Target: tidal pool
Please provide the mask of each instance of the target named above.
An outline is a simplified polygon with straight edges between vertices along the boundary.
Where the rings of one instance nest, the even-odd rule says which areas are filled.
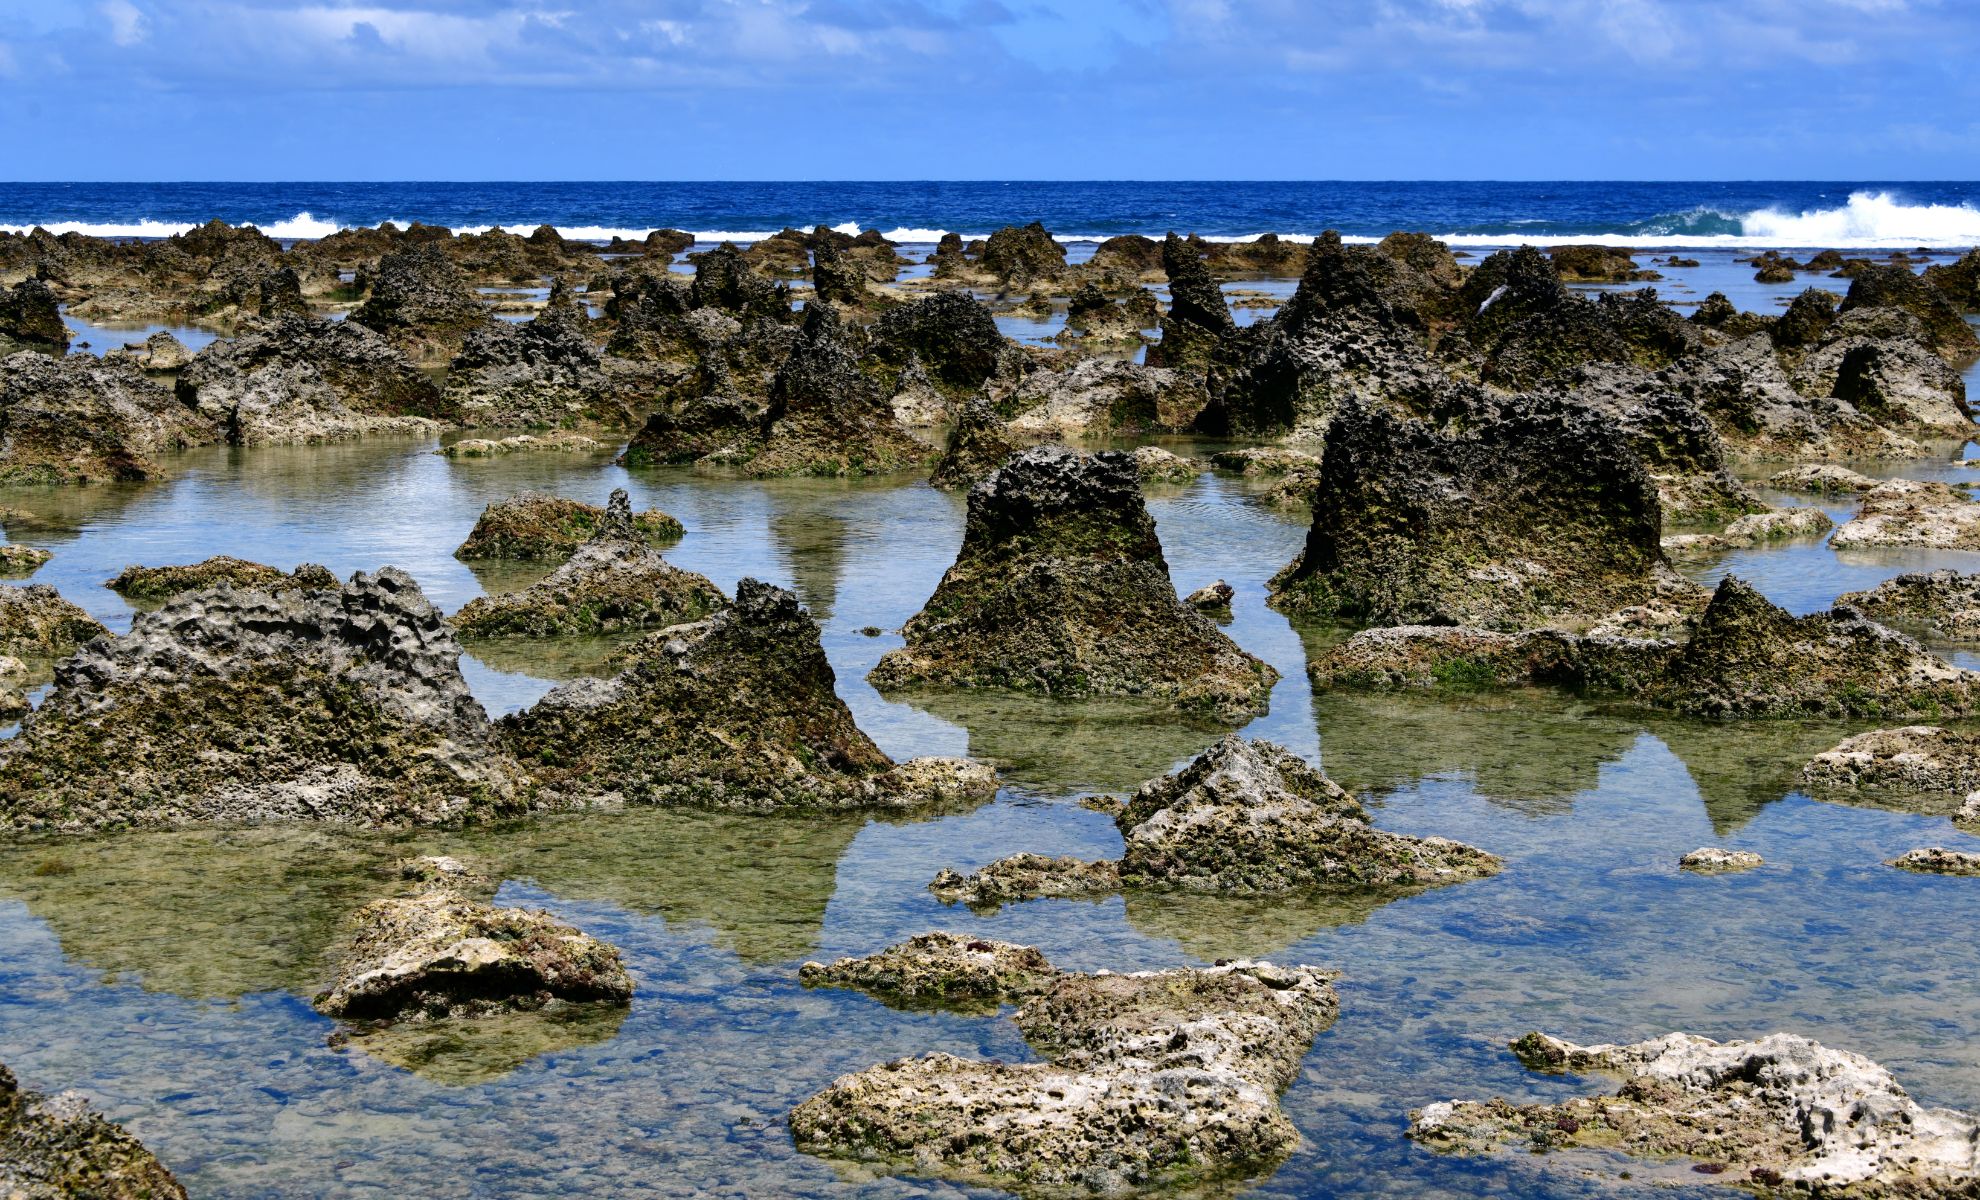
[[[1408,1109],[1451,1097],[1541,1098],[1598,1086],[1529,1075],[1504,1042],[1533,1027],[1581,1041],[1635,1040],[1678,1028],[1726,1038],[1790,1029],[1885,1062],[1922,1102],[1980,1109],[1980,945],[1971,934],[1980,882],[1902,874],[1881,861],[1920,844],[1975,846],[1930,805],[1818,803],[1796,790],[1800,762],[1867,723],[1712,725],[1549,696],[1314,697],[1303,664],[1336,633],[1296,627],[1264,606],[1264,582],[1300,548],[1307,516],[1268,505],[1254,485],[1215,474],[1150,496],[1176,584],[1185,592],[1221,576],[1238,590],[1231,635],[1283,672],[1269,713],[1245,729],[1321,761],[1392,830],[1453,836],[1505,856],[1498,878],[1388,900],[1247,902],[1166,897],[1023,903],[985,914],[941,906],[924,888],[940,866],[971,868],[1015,850],[1111,856],[1120,838],[1078,795],[1129,788],[1201,750],[1221,733],[1129,704],[1066,706],[996,695],[879,696],[862,679],[947,568],[960,537],[964,502],[915,480],[746,482],[669,469],[626,473],[601,456],[546,454],[451,462],[424,439],[299,449],[207,450],[180,456],[162,484],[0,493],[9,538],[56,552],[35,576],[120,630],[132,609],[101,584],[127,564],[189,562],[220,552],[276,564],[406,568],[445,610],[541,569],[473,570],[451,556],[484,505],[525,487],[601,502],[618,485],[687,526],[669,558],[730,588],[745,574],[792,586],[819,619],[842,697],[889,754],[970,753],[1001,765],[1007,786],[991,804],[923,820],[793,819],[656,811],[546,819],[492,829],[361,836],[302,827],[139,835],[0,847],[0,1059],[36,1088],[79,1088],[148,1143],[199,1197],[988,1196],[938,1181],[861,1177],[793,1151],[782,1118],[836,1075],[926,1050],[1023,1060],[1032,1056],[1008,1020],[892,1010],[855,993],[799,988],[800,961],[869,951],[935,927],[1036,944],[1064,967],[1133,969],[1256,954],[1342,970],[1340,1020],[1320,1037],[1284,1103],[1305,1141],[1284,1168],[1239,1190],[1255,1196],[1667,1195],[1669,1190],[1520,1156],[1474,1161],[1434,1156],[1403,1139]],[[308,1006],[349,913],[392,887],[385,870],[401,855],[471,854],[502,879],[502,901],[540,906],[623,948],[639,990],[624,1016],[346,1038]],[[1972,556],[1919,554],[1843,562],[1819,539],[1692,565],[1701,580],[1734,569],[1797,612],[1904,570],[1973,565]],[[617,642],[471,644],[467,678],[493,715],[525,707],[558,680],[597,669]],[[1704,843],[1758,850],[1768,867],[1719,879],[1678,873],[1677,856]]]

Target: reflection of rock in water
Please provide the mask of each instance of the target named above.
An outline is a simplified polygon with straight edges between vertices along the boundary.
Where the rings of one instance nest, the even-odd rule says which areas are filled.
[[[1149,778],[1168,773],[1177,763],[1198,753],[1228,732],[1228,726],[1191,721],[1162,704],[1119,700],[1069,701],[1015,693],[932,690],[899,693],[890,697],[963,727],[969,733],[968,757],[996,766],[1004,783],[1046,791],[1131,791]]]
[[[609,678],[619,670],[610,660],[617,654],[645,636],[650,630],[631,630],[624,633],[536,638],[471,638],[463,641],[463,653],[495,670],[561,682],[587,677]]]
[[[541,1011],[498,1014],[468,1020],[405,1022],[352,1033],[338,1042],[435,1083],[451,1086],[471,1086],[495,1080],[538,1056],[606,1042],[616,1035],[629,1010],[622,1006],[587,1004],[564,1006]]]
[[[547,577],[557,569],[560,563],[504,559],[477,559],[460,560],[474,577],[485,593],[492,596],[521,590]]]
[[[821,624],[832,619],[850,529],[844,518],[787,491],[772,489],[768,494],[773,510],[768,522],[771,537],[788,570],[799,598]]]
[[[1697,788],[1714,829],[1721,835],[1741,828],[1768,805],[1802,788],[1801,767],[1814,756],[1863,726],[1823,721],[1761,721],[1719,722],[1651,716],[1645,719],[1646,730],[1658,739],[1683,763]],[[1957,804],[1949,802],[1943,811],[1950,813]]]
[[[1125,894],[1125,917],[1133,927],[1147,936],[1175,940],[1188,955],[1205,962],[1276,955],[1325,929],[1360,924],[1385,905],[1429,889],[1394,889],[1348,892],[1311,892],[1293,896],[1255,898],[1134,890]]]
[[[14,487],[0,489],[0,525],[5,528],[9,540],[39,547],[56,547],[76,541],[87,526],[108,521],[143,496],[162,494],[157,485],[137,483],[104,483],[81,487],[76,486]]]
[[[1628,751],[1639,734],[1641,723],[1548,694],[1440,695],[1320,693],[1313,700],[1321,736],[1322,765],[1329,776],[1352,792],[1382,795],[1411,787],[1428,776],[1460,776],[1469,780],[1481,796],[1493,803],[1531,813],[1562,812],[1571,808],[1574,797],[1598,786],[1601,767]]]
[[[288,991],[309,995],[328,978],[325,956],[339,941],[347,914],[389,890],[383,872],[398,855],[384,838],[368,840],[324,830],[290,826],[223,832],[124,833],[113,838],[38,843],[0,848],[0,894],[19,899],[56,934],[68,959],[108,976],[128,975],[144,988],[191,998],[229,1000],[255,992]]]
[[[816,949],[827,906],[836,888],[838,862],[868,818],[745,815],[641,808],[610,816],[584,815],[543,820],[526,826],[466,833],[449,843],[482,862],[498,877],[530,880],[546,891],[573,899],[607,901],[638,913],[658,914],[672,924],[703,925],[714,931],[714,942],[750,963],[782,962],[804,957]]]

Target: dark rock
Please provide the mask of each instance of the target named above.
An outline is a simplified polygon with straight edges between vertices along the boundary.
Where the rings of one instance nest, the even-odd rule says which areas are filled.
[[[815,248],[812,269],[814,293],[818,300],[857,309],[869,306],[874,299],[867,289],[867,273],[859,263],[828,241]]]
[[[738,464],[751,475],[865,475],[904,469],[930,457],[929,449],[896,422],[891,405],[859,370],[839,317],[828,305],[809,308],[798,341],[772,383],[764,416],[761,446]]]
[[[1964,312],[1980,312],[1980,248],[1969,251],[1953,264],[1934,264],[1926,267],[1922,275],[1926,282],[1938,288],[1952,306]]]
[[[1357,405],[1343,406],[1330,426],[1313,503],[1314,521],[1303,553],[1271,582],[1275,608],[1362,624],[1476,624],[1503,629],[1610,611],[1651,598],[1668,570],[1659,551],[1661,520],[1655,485],[1614,421],[1586,407],[1534,397],[1508,402],[1492,416],[1449,430]]]
[[[1007,288],[1025,288],[1035,283],[1057,280],[1066,271],[1065,250],[1040,223],[1034,222],[1023,227],[1011,226],[999,229],[988,238],[981,256],[980,267]]]
[[[379,263],[368,297],[349,319],[384,335],[394,346],[420,353],[457,350],[468,333],[493,319],[446,253],[434,246],[418,246],[386,255]]]
[[[998,330],[990,311],[966,292],[937,292],[916,302],[887,310],[873,328],[872,357],[879,362],[904,367],[910,358],[917,360],[935,386],[954,397],[972,394],[997,374],[1008,342]]]
[[[850,712],[835,693],[835,676],[819,642],[818,627],[789,592],[745,578],[732,604],[705,620],[652,634],[631,655],[633,665],[611,680],[584,679],[559,687],[531,708],[502,720],[503,738],[552,792],[574,802],[613,797],[625,802],[755,810],[911,807],[941,800],[987,798],[995,784],[981,769],[953,760],[917,760],[896,766],[854,723]]]
[[[303,297],[300,277],[292,267],[284,266],[263,277],[260,283],[258,313],[263,319],[290,316],[310,316],[310,310]]]
[[[948,435],[944,451],[932,470],[929,483],[946,491],[970,488],[996,471],[1019,449],[987,395],[977,394],[966,402]]]
[[[1951,360],[1966,361],[1980,354],[1980,336],[1963,318],[1944,292],[1903,267],[1876,266],[1863,270],[1854,277],[1839,310],[1843,313],[1865,308],[1898,308],[1910,313],[1922,323],[1929,345],[1938,353]]]
[[[1162,340],[1147,352],[1147,365],[1177,369],[1194,374],[1205,371],[1220,341],[1231,335],[1236,328],[1222,293],[1197,249],[1171,232],[1163,242],[1163,266],[1170,285],[1170,308],[1161,321]]]
[[[652,400],[636,372],[611,369],[589,335],[589,317],[559,278],[543,311],[528,324],[492,321],[471,331],[449,368],[445,392],[447,408],[466,425],[513,427],[563,427],[575,424],[600,424],[618,428],[634,425]]]
[[[1851,607],[1879,622],[1904,621],[1929,627],[1936,637],[1961,640],[1980,640],[1980,574],[1964,574],[1947,568],[1930,572],[1899,575],[1868,590],[1849,593],[1837,598],[1836,605]]]
[[[1566,282],[1631,282],[1656,280],[1662,278],[1656,271],[1638,268],[1629,251],[1597,244],[1555,245],[1547,253],[1557,273]]]
[[[882,690],[924,686],[1008,688],[1060,696],[1135,695],[1228,716],[1262,711],[1277,673],[1230,641],[1214,624],[1178,601],[1130,456],[1118,453],[1086,455],[1055,446],[1025,451],[971,490],[963,547],[928,603],[903,629],[907,645],[883,658],[869,678]]]
[[[374,575],[360,573],[339,590],[221,588],[180,597],[161,609],[136,615],[129,635],[95,640],[57,666],[54,688],[15,738],[0,746],[0,813],[14,830],[68,831],[297,819],[375,825],[473,820],[518,813],[527,806],[527,782],[495,744],[485,714],[458,671],[459,648],[446,624],[408,576],[390,567]]]
[[[30,277],[18,283],[11,289],[0,291],[0,346],[9,340],[22,345],[66,351],[70,341],[69,331],[63,322],[58,299],[44,281]]]
[[[223,586],[274,592],[290,588],[338,590],[342,585],[328,569],[315,564],[302,564],[291,574],[266,565],[221,555],[193,564],[156,567],[129,566],[103,585],[130,600],[161,600],[184,594]]]
[[[1136,275],[1156,272],[1163,268],[1163,244],[1143,235],[1120,235],[1103,240],[1096,248],[1089,262],[1090,267],[1102,270],[1113,270]]]

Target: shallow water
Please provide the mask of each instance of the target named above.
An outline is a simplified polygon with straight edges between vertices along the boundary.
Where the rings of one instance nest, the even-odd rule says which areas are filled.
[[[1799,763],[1864,724],[1709,725],[1539,695],[1465,698],[1313,696],[1302,666],[1334,634],[1295,627],[1264,606],[1264,581],[1300,548],[1306,517],[1263,504],[1257,486],[1216,474],[1150,495],[1176,585],[1184,592],[1221,576],[1238,589],[1231,635],[1284,673],[1268,713],[1246,729],[1312,757],[1370,801],[1383,827],[1462,838],[1507,858],[1498,878],[1389,900],[1236,902],[1200,897],[1035,902],[984,915],[940,906],[924,887],[939,866],[972,867],[1018,849],[1111,856],[1119,835],[1075,796],[1130,787],[1197,752],[1220,734],[1127,704],[1068,707],[1004,696],[879,697],[862,679],[905,621],[933,589],[961,537],[962,500],[912,480],[743,482],[670,469],[626,472],[602,456],[546,454],[455,462],[411,438],[302,449],[202,450],[172,460],[170,480],[148,486],[6,490],[10,538],[56,551],[36,576],[121,630],[132,609],[100,584],[129,563],[189,562],[213,553],[338,571],[403,566],[445,610],[542,570],[470,568],[451,556],[484,505],[525,487],[601,502],[618,485],[686,525],[669,558],[730,588],[745,574],[793,587],[817,617],[846,702],[889,754],[970,753],[1003,766],[1006,786],[993,803],[924,820],[784,819],[657,811],[546,820],[500,829],[357,836],[304,828],[143,835],[0,848],[0,1057],[34,1087],[79,1087],[156,1149],[198,1196],[952,1196],[982,1194],[936,1182],[854,1178],[791,1150],[783,1114],[837,1075],[909,1053],[1030,1057],[1008,1020],[893,1011],[856,993],[799,989],[802,959],[866,952],[939,926],[1036,944],[1068,968],[1135,968],[1258,954],[1341,969],[1343,1008],[1284,1101],[1305,1142],[1284,1168],[1248,1189],[1255,1196],[1653,1195],[1649,1183],[1598,1182],[1523,1156],[1477,1161],[1435,1157],[1401,1137],[1409,1108],[1456,1096],[1551,1097],[1583,1085],[1529,1076],[1503,1046],[1531,1027],[1582,1040],[1631,1040],[1678,1028],[1729,1038],[1788,1028],[1880,1059],[1924,1102],[1980,1108],[1980,947],[1971,936],[1976,882],[1901,874],[1880,862],[1918,844],[1972,845],[1940,813],[1818,803],[1795,791]],[[622,948],[640,989],[624,1019],[499,1024],[331,1043],[336,1026],[307,1007],[348,913],[391,888],[383,870],[400,855],[441,851],[474,855],[503,880],[502,900],[541,906]],[[1697,564],[1701,580],[1733,569],[1797,612],[1904,570],[1975,565],[1972,556],[1919,553],[1842,561],[1817,540]],[[492,714],[524,707],[559,679],[596,668],[616,642],[474,645],[463,667]],[[1746,876],[1702,879],[1675,871],[1677,856],[1704,843],[1757,850],[1771,865]],[[1970,474],[1943,463],[1905,465],[1904,474]]]

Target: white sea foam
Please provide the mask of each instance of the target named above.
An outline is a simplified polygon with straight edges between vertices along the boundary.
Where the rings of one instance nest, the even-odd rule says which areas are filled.
[[[1455,247],[1499,247],[1522,244],[1543,246],[1592,242],[1637,249],[1856,249],[1961,248],[1980,244],[1980,210],[1968,205],[1908,204],[1889,192],[1857,192],[1841,206],[1796,214],[1770,208],[1735,214],[1706,209],[1642,221],[1630,232],[1543,233],[1510,227],[1544,224],[1544,219],[1508,220],[1508,231],[1484,233],[1448,231],[1433,235]],[[72,232],[110,238],[161,238],[188,231],[194,224],[141,219],[123,222],[42,221],[40,225],[54,234]],[[261,227],[265,233],[284,240],[321,238],[348,226],[306,212]],[[638,242],[665,225],[629,227],[569,225],[553,227],[566,239],[604,243],[618,237]],[[775,235],[772,230],[704,230],[691,233],[698,243],[754,243]],[[884,231],[883,236],[895,243],[933,244],[952,231],[939,228],[902,227]],[[539,220],[452,227],[455,234],[482,234],[497,227],[522,234],[547,223]],[[1053,234],[1056,241],[1067,245],[1101,243],[1115,234],[1073,232]],[[1258,241],[1264,232],[1235,235],[1205,235],[1206,242],[1236,244]],[[1281,241],[1310,244],[1316,233],[1279,231]],[[833,230],[855,236],[862,230],[855,221],[832,226]],[[35,225],[0,223],[0,232],[26,233]],[[1713,225],[1737,225],[1739,232],[1688,232]],[[988,231],[956,231],[966,242],[988,237]],[[1376,237],[1349,235],[1343,241],[1369,245]],[[396,218],[393,223],[403,228],[411,222]]]

